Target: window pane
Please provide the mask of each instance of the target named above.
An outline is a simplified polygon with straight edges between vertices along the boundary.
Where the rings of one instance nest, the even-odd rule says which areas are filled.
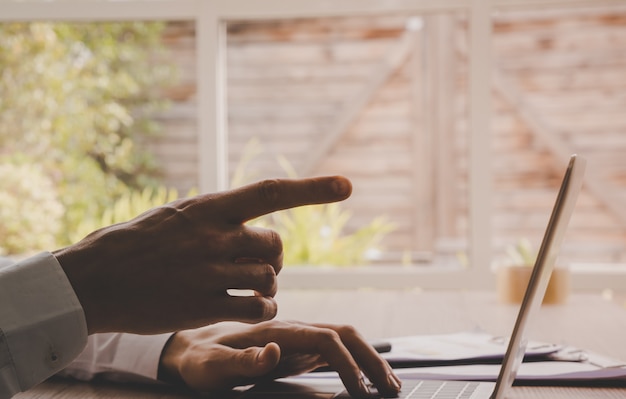
[[[154,116],[161,127],[160,133],[149,142],[150,149],[157,159],[162,178],[166,185],[177,189],[182,195],[199,187],[198,164],[197,87],[196,25],[194,21],[170,21],[165,24],[162,36],[162,42],[167,51],[168,57],[163,63],[174,66],[175,76],[174,82],[162,90],[162,94],[168,101],[168,107]]]
[[[466,71],[467,25],[463,15],[450,14],[416,16],[396,15],[369,17],[303,19],[271,21],[238,21],[228,23],[227,49],[229,166],[233,185],[268,177],[343,174],[354,182],[353,196],[339,206],[352,214],[343,231],[352,235],[381,216],[393,226],[377,250],[368,249],[365,260],[381,264],[459,265],[467,251],[467,164]],[[308,240],[326,230],[314,231],[312,219]],[[334,265],[339,260],[331,258],[327,262]]]
[[[499,254],[503,257],[504,248],[526,237],[537,247],[542,236],[569,154],[578,153],[588,159],[586,181],[565,240],[561,258],[563,263],[578,262],[624,262],[626,258],[626,216],[624,204],[626,193],[626,112],[626,9],[623,5],[610,7],[512,11],[500,12],[494,18],[494,163],[493,167],[494,179],[495,232],[499,246]]]

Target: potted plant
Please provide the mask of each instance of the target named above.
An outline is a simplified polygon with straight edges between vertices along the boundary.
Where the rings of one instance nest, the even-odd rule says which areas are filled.
[[[527,287],[537,255],[528,239],[520,239],[516,245],[510,246],[506,249],[507,261],[500,265],[496,270],[496,280],[497,296],[500,302],[507,303],[521,303]],[[568,298],[570,290],[570,272],[567,267],[555,265],[543,300],[543,304],[558,304],[565,303]]]

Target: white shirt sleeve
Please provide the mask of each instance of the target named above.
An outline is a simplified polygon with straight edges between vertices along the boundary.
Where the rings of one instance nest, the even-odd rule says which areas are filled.
[[[21,391],[27,390],[66,367],[79,355],[86,345],[88,333],[84,312],[69,281],[57,260],[52,254],[45,252],[0,269],[0,399],[8,398]]]
[[[160,357],[167,340],[171,337],[171,333],[155,335],[139,335],[123,333],[108,333],[104,334],[97,334],[90,336],[87,346],[83,352],[65,369],[58,375],[84,380],[91,380],[98,375],[109,380],[129,382],[143,382],[156,381]]]

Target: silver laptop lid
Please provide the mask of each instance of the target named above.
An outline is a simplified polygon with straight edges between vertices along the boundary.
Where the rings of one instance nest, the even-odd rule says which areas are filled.
[[[492,398],[497,399],[504,399],[506,391],[510,388],[517,375],[518,369],[522,362],[527,343],[526,334],[529,320],[542,302],[553,268],[579,193],[582,186],[584,172],[586,161],[582,158],[574,154],[571,157],[556,200],[529,282],[524,298],[522,302],[497,381]]]

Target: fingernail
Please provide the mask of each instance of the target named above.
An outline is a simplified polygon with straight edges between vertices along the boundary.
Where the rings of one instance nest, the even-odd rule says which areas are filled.
[[[256,359],[258,365],[264,365],[266,362],[267,364],[267,354],[266,356],[267,350],[267,346],[260,349],[257,354]]]
[[[349,194],[351,190],[351,186],[347,180],[343,178],[336,178],[333,182],[333,188],[336,194],[343,196],[347,195]]]
[[[390,373],[387,375],[389,384],[398,392],[401,390],[401,382],[397,376],[393,373]]]

